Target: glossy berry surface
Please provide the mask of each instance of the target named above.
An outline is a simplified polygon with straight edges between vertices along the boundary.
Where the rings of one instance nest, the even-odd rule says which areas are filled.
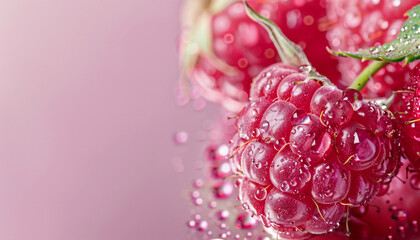
[[[310,78],[304,68],[300,69],[292,68],[281,63],[276,63],[263,70],[257,77],[251,88],[251,101],[239,114],[236,120],[237,135],[231,141],[231,161],[237,173],[241,176],[240,197],[242,207],[264,223],[265,228],[270,232],[280,232],[289,239],[306,239],[312,234],[322,234],[334,229],[344,216],[347,208],[365,206],[378,194],[381,182],[389,181],[395,174],[400,165],[400,154],[398,142],[399,131],[388,131],[396,125],[389,115],[373,104],[362,101],[360,93],[350,89],[343,91]]]
[[[333,26],[328,32],[327,36],[332,50],[356,51],[361,48],[367,48],[395,40],[401,27],[406,19],[404,13],[419,3],[417,0],[394,1],[374,0],[370,1],[360,0],[329,0],[327,9],[330,25]],[[372,98],[390,96],[393,90],[397,90],[401,88],[407,78],[407,67],[403,67],[399,64],[390,64],[379,71],[367,85],[363,91],[365,97]],[[348,87],[359,74],[370,62],[362,62],[358,59],[346,58],[340,58],[338,67],[342,77],[339,82],[339,86]]]
[[[415,169],[420,169],[420,98],[420,64],[417,64],[410,72],[409,79],[401,91],[397,92],[395,99],[391,107],[391,111],[393,111],[396,118],[402,131],[401,142],[404,156],[408,158]]]
[[[185,30],[180,42],[184,47],[184,53],[181,53],[181,60],[186,59],[186,56],[197,55],[196,60],[183,67],[187,76],[203,96],[209,100],[221,103],[227,109],[234,112],[239,112],[249,99],[249,92],[252,80],[264,68],[280,60],[275,48],[266,30],[248,17],[242,1],[235,1],[221,9],[213,9],[211,5],[218,1],[209,1],[208,11],[204,11],[190,27]],[[326,51],[327,42],[326,31],[324,22],[326,14],[324,0],[282,1],[271,0],[273,1],[254,0],[248,2],[254,10],[277,24],[287,37],[301,46],[304,50],[310,61],[314,63],[314,67],[323,74],[328,76],[333,80],[338,79],[339,72],[336,70],[337,60]],[[199,47],[200,43],[191,42],[191,34],[202,35],[209,39],[199,40],[207,43],[205,51]],[[194,29],[202,30],[194,33]]]

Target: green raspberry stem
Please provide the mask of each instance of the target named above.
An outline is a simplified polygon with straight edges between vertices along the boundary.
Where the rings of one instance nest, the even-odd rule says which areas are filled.
[[[361,91],[366,84],[371,78],[374,74],[378,72],[378,71],[389,63],[390,62],[380,61],[375,61],[371,63],[359,74],[359,75],[356,79],[348,88],[354,89],[358,91]]]

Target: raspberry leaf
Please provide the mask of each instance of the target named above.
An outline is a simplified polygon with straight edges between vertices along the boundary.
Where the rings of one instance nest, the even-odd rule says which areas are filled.
[[[361,49],[355,52],[335,51],[328,49],[330,53],[339,56],[350,57],[365,60],[371,60],[391,62],[396,62],[405,61],[405,65],[420,58],[420,5],[417,6],[408,11],[405,15],[409,17],[403,25],[397,38],[393,41],[376,47],[372,47],[368,49]]]
[[[310,66],[311,65],[302,49],[287,38],[276,24],[264,17],[259,14],[249,6],[246,0],[244,0],[245,7],[248,15],[251,19],[258,23],[265,28],[268,32],[277,50],[277,51],[283,62],[293,66],[297,66],[298,67],[304,65]]]

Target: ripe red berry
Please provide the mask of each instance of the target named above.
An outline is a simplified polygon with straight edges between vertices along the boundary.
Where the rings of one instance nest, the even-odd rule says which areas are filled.
[[[328,17],[331,25],[335,26],[328,31],[327,37],[333,50],[356,51],[361,48],[366,48],[392,41],[397,37],[399,31],[405,20],[404,13],[419,3],[417,0],[393,1],[392,0],[386,1],[342,0],[329,0],[327,6]],[[398,64],[391,64],[379,71],[367,85],[363,91],[365,97],[372,98],[390,96],[393,90],[399,90],[404,84],[404,80],[407,79],[407,70]],[[350,58],[340,58],[338,67],[342,77],[338,86],[348,86],[369,63]]]
[[[401,90],[396,93],[395,99],[391,108],[397,120],[400,124],[402,131],[401,141],[403,153],[410,161],[413,168],[420,170],[420,64],[417,64],[410,72],[409,79]]]
[[[270,65],[256,79],[251,89],[251,102],[239,113],[236,123],[237,133],[231,142],[232,161],[238,173],[243,177],[240,187],[240,199],[244,208],[262,221],[269,232],[282,232],[290,239],[305,239],[311,234],[322,234],[334,229],[345,215],[346,207],[355,207],[364,206],[374,198],[380,189],[380,182],[389,180],[399,167],[400,153],[398,149],[398,131],[388,132],[396,126],[390,116],[375,105],[362,101],[360,93],[354,90],[341,91],[334,87],[312,79],[304,68],[300,69],[292,68],[281,63]]]
[[[198,13],[184,20],[184,32],[181,38],[181,58],[186,75],[205,98],[209,100],[221,103],[225,108],[234,112],[239,112],[248,100],[252,79],[264,68],[279,61],[279,57],[273,44],[266,30],[248,17],[242,1],[237,0],[230,4],[226,4],[221,8],[217,6],[220,1],[207,1],[208,5],[199,9]],[[257,0],[248,2],[255,10],[265,17],[276,23],[291,40],[298,43],[304,50],[310,60],[319,71],[328,76],[333,80],[338,79],[337,60],[326,51],[327,44],[326,31],[323,21],[326,15],[326,10],[322,0],[284,1]]]

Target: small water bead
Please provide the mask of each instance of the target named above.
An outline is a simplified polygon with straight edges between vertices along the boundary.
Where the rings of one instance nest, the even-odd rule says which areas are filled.
[[[203,203],[203,199],[202,198],[198,198],[194,200],[194,204],[197,206],[201,206]]]
[[[248,60],[244,58],[240,58],[238,61],[238,63],[237,63],[240,68],[246,68],[248,65]]]
[[[392,212],[396,211],[397,210],[397,206],[393,205],[389,206],[389,211]]]
[[[229,216],[230,215],[229,211],[225,210],[221,210],[217,212],[217,218],[220,220],[226,220]]]
[[[191,228],[197,227],[196,226],[196,221],[192,220],[191,220],[187,222],[187,226]]]
[[[212,169],[212,176],[215,178],[225,178],[231,175],[232,173],[232,171],[231,166],[229,162],[222,162],[224,163],[216,164]]]
[[[244,213],[240,215],[239,215],[235,223],[235,227],[238,229],[250,229],[255,227],[258,223],[258,221],[249,214],[248,213]]]
[[[254,195],[255,199],[259,201],[262,201],[266,199],[267,195],[267,190],[264,188],[260,189],[258,189]]]
[[[179,131],[175,133],[173,137],[174,143],[178,145],[182,145],[186,143],[188,139],[188,133],[187,133],[184,131]]]
[[[201,179],[196,179],[193,183],[193,187],[198,189],[202,187],[203,187],[204,183],[205,182]]]
[[[194,191],[191,193],[191,197],[194,199],[196,199],[200,197],[200,193],[198,191]]]
[[[392,0],[392,5],[395,7],[399,7],[401,4],[401,0]]]
[[[203,220],[203,221],[198,222],[197,226],[197,230],[199,231],[203,231],[207,230],[208,226],[208,222]]]
[[[210,201],[208,206],[209,206],[210,209],[213,209],[217,207],[217,202],[215,201]]]
[[[411,223],[411,225],[416,233],[418,230],[418,221],[417,220],[413,220]]]
[[[406,233],[405,227],[403,226],[398,226],[397,230],[400,235],[400,236],[404,238]]]
[[[410,184],[412,188],[416,190],[420,190],[420,173],[416,173],[412,175],[410,180]]]
[[[230,182],[224,181],[217,184],[213,187],[213,191],[216,198],[225,198],[230,197],[233,193],[233,189],[234,191],[233,184]]]
[[[408,214],[407,210],[403,209],[398,209],[394,211],[391,216],[392,219],[400,223],[403,223],[407,221],[408,219]]]

